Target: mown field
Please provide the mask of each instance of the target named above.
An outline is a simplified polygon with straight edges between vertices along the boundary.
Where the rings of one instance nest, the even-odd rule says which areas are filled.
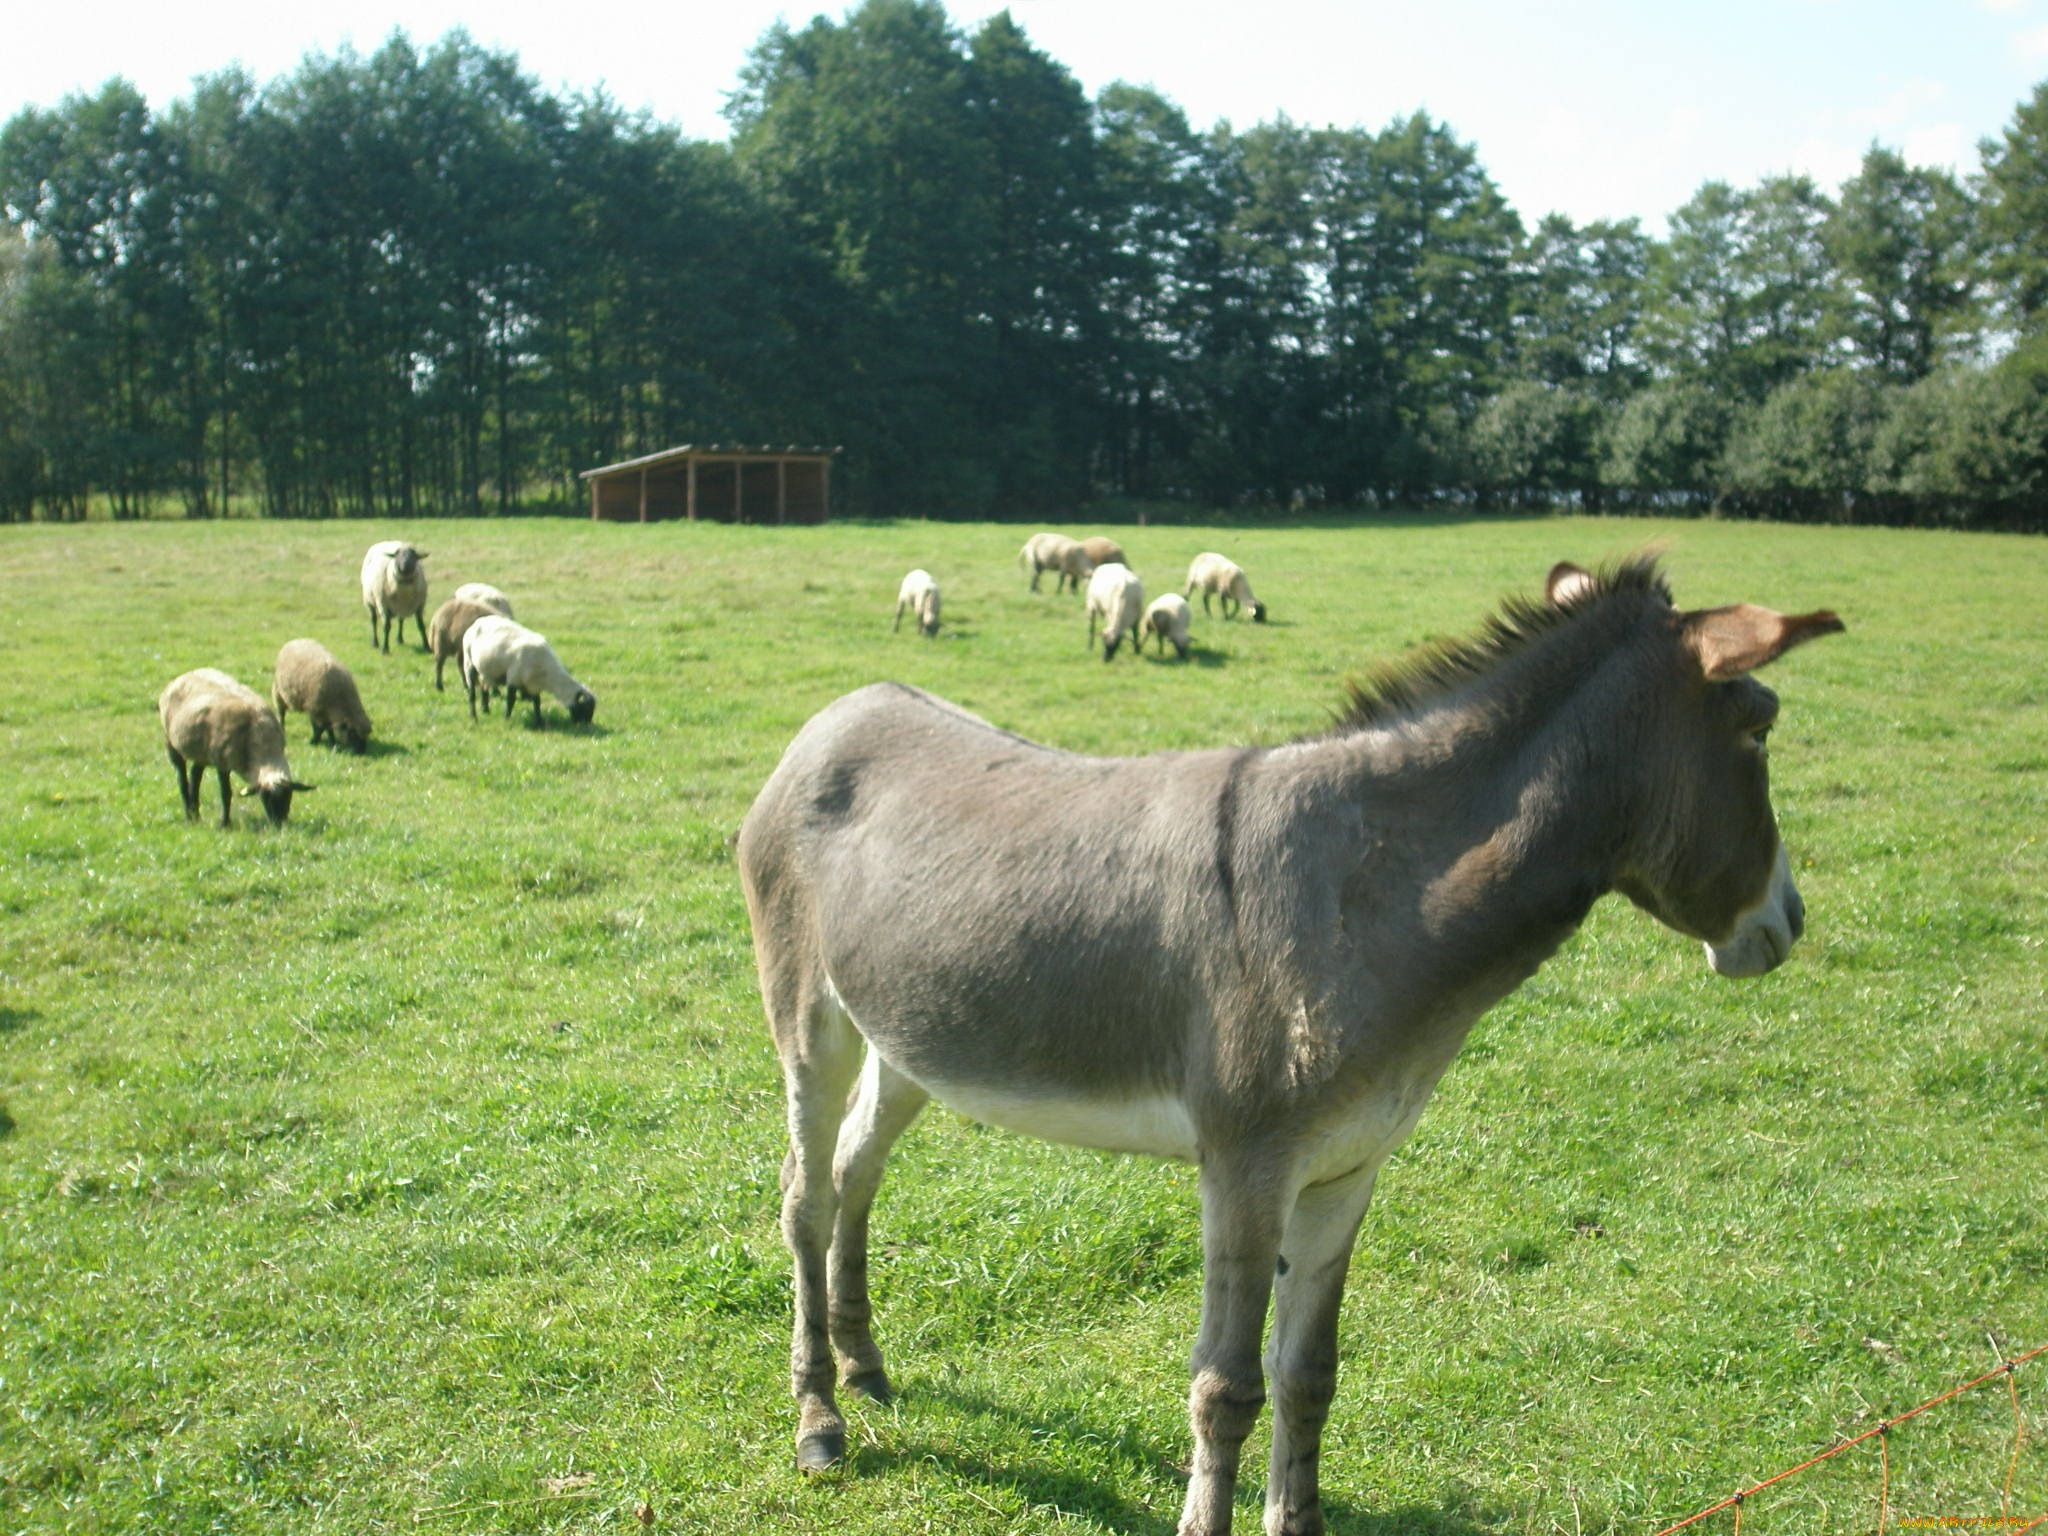
[[[728,838],[792,732],[831,697],[880,677],[923,684],[1022,733],[1091,753],[1274,740],[1321,726],[1348,670],[1474,623],[1562,556],[1595,561],[1662,536],[1680,600],[1838,608],[1850,628],[1771,669],[1785,707],[1771,747],[1777,801],[1810,913],[1804,946],[1761,982],[1717,980],[1695,946],[1612,898],[1543,973],[1486,1020],[1383,1178],[1353,1269],[1324,1479],[1336,1533],[1649,1532],[2048,1339],[2048,541],[1983,536],[1692,523],[1408,520],[1314,527],[1116,529],[1156,592],[1203,547],[1235,553],[1274,612],[1267,627],[1198,620],[1191,663],[1091,659],[1077,599],[1028,592],[1013,560],[1025,528],[901,523],[786,530],[554,521],[30,527],[0,531],[0,1531],[301,1533],[642,1530],[878,1532],[1171,1531],[1181,1496],[1186,1361],[1200,1289],[1189,1171],[1028,1142],[932,1109],[900,1146],[876,1217],[878,1330],[904,1393],[893,1409],[855,1405],[852,1468],[812,1483],[790,1469],[786,1264],[775,1224],[782,1113]],[[355,668],[377,735],[361,760],[290,741],[295,772],[318,786],[275,831],[244,801],[232,832],[182,820],[152,701],[178,671],[216,664],[264,691],[280,643],[317,637]],[[500,584],[601,702],[588,730],[473,721],[417,650],[374,654],[354,589],[364,547],[403,534],[427,548],[435,601],[468,578]],[[2024,1443],[2003,1383],[1966,1395],[1889,1436],[1889,1517],[1996,1516],[2048,1511],[2048,1358],[2017,1373]],[[1750,1501],[1749,1532],[1874,1530],[1881,1475],[1875,1441]],[[888,629],[897,578],[916,564],[945,585],[946,627],[935,643]]]

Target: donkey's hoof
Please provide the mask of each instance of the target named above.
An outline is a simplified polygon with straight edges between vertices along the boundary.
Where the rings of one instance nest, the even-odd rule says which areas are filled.
[[[796,1464],[800,1471],[809,1474],[824,1473],[834,1468],[843,1460],[845,1453],[845,1435],[843,1429],[828,1429],[801,1436],[797,1442]]]
[[[894,1401],[896,1394],[884,1370],[878,1369],[856,1373],[848,1377],[842,1385],[845,1391],[868,1399],[879,1404],[888,1404]]]

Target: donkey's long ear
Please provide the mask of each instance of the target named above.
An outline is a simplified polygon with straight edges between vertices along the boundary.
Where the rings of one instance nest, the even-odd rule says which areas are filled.
[[[1597,581],[1588,571],[1571,562],[1563,561],[1553,567],[1546,578],[1545,587],[1546,599],[1555,607],[1564,608],[1593,595],[1598,589]]]
[[[1739,604],[1726,607],[1688,612],[1681,621],[1685,643],[1696,653],[1708,681],[1726,680],[1760,668],[1792,647],[1814,638],[1844,631],[1845,625],[1832,611],[1822,610],[1792,617],[1755,605]]]

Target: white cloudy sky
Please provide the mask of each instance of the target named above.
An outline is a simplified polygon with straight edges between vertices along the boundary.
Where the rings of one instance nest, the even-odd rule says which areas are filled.
[[[2048,0],[1363,0],[1270,0],[1209,6],[1181,0],[1012,0],[1008,8],[1039,47],[1070,69],[1091,94],[1117,78],[1153,85],[1204,128],[1221,118],[1243,127],[1284,113],[1302,123],[1376,126],[1421,107],[1476,146],[1481,162],[1526,220],[1559,210],[1578,220],[1638,215],[1655,229],[1707,179],[1745,184],[1777,171],[1805,171],[1830,188],[1852,172],[1872,141],[1966,174],[1977,169],[1977,141],[2000,132],[2048,73]],[[596,86],[699,137],[723,137],[722,103],[752,45],[773,21],[843,14],[845,6],[785,6],[766,0],[650,5],[643,0],[411,0],[196,0],[179,7],[152,0],[23,0],[8,19],[0,52],[0,119],[125,75],[159,107],[187,93],[194,78],[238,62],[261,82],[288,71],[308,53],[372,49],[396,28],[425,43],[460,25],[481,43],[517,52],[526,70],[557,91]],[[949,11],[966,28],[1003,6],[956,0]]]

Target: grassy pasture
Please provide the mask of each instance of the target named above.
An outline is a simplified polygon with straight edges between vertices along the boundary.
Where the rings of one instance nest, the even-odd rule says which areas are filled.
[[[1197,620],[1191,663],[1090,659],[1078,599],[1028,592],[1013,560],[1024,528],[906,524],[788,530],[553,521],[29,527],[0,531],[0,1532],[528,1531],[669,1531],[1171,1531],[1181,1494],[1186,1359],[1200,1288],[1192,1180],[1185,1169],[1034,1144],[931,1110],[899,1147],[876,1219],[878,1331],[905,1394],[893,1410],[855,1405],[852,1470],[811,1485],[789,1470],[786,1264],[775,1225],[781,1106],[728,839],[790,734],[829,698],[878,677],[924,684],[1024,734],[1092,753],[1276,739],[1320,726],[1348,669],[1476,624],[1500,592],[1664,536],[1680,601],[1837,607],[1850,628],[1772,669],[1786,708],[1772,744],[1777,802],[1810,911],[1806,943],[1772,978],[1736,984],[1618,898],[1480,1028],[1381,1184],[1353,1269],[1324,1481],[1336,1533],[1648,1532],[1978,1372],[2048,1338],[2048,972],[2048,541],[1916,532],[1562,520],[1116,530],[1156,592],[1203,547],[1236,552],[1274,613],[1267,627]],[[316,636],[355,670],[378,735],[362,760],[290,742],[305,795],[281,832],[241,801],[232,833],[182,821],[152,702],[178,671],[218,664],[264,692],[278,645]],[[589,730],[474,722],[417,651],[372,653],[354,587],[364,546],[403,533],[427,548],[435,601],[468,578],[498,583],[601,701]],[[1998,1514],[2014,1433],[2005,1387],[1994,1384],[1891,1435],[1892,1518]],[[1817,1533],[1876,1525],[1875,1442],[1751,1502],[1748,1530]],[[2030,1425],[2012,1482],[2014,1514],[2048,1508],[2048,1360],[2017,1376]],[[921,563],[945,585],[942,637],[889,632],[896,580]]]

